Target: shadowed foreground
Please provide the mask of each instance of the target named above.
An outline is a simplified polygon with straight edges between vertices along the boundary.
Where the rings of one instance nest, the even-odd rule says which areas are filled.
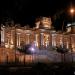
[[[75,69],[73,64],[59,64],[61,63],[57,64],[50,64],[37,63],[37,64],[32,65],[34,66],[14,66],[10,67],[8,66],[4,67],[0,67],[0,75],[19,75],[17,74],[22,75],[26,75],[24,74],[29,75],[69,75],[67,74],[71,75],[74,75],[75,73]]]

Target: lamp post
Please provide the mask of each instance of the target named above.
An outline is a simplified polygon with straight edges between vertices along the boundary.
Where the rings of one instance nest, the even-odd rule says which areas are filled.
[[[72,8],[70,9],[71,19],[71,25],[72,25],[74,13],[75,12],[74,8]],[[73,62],[73,57],[72,52],[73,54],[72,48],[71,37],[71,32],[70,35],[70,46],[72,59],[72,64]]]

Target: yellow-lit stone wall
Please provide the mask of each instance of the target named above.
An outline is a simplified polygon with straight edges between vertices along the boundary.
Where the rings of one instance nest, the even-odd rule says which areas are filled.
[[[61,45],[65,45],[66,48],[69,49],[69,52],[73,51],[74,53],[75,51],[75,35],[74,33],[72,34],[70,33],[66,34],[68,33],[64,34],[63,32],[52,32],[51,27],[52,27],[51,24],[51,22],[52,24],[51,19],[45,17],[39,22],[43,22],[41,23],[39,23],[37,27],[33,28],[29,28],[19,27],[19,28],[14,26],[10,27],[9,25],[9,27],[5,27],[5,33],[4,42],[1,43],[5,46],[4,47],[0,49],[1,50],[0,53],[0,62],[6,62],[4,61],[8,60],[8,62],[14,62],[15,60],[15,55],[19,62],[32,62],[33,58],[34,59],[36,58],[31,55],[26,55],[17,51],[16,52],[16,47],[20,47],[20,46],[34,43],[39,49],[44,48],[46,51],[47,49],[47,47],[52,46],[57,46],[59,47]],[[5,54],[5,56],[3,52],[7,53]],[[39,26],[41,25],[42,27]],[[74,30],[72,31],[74,32]]]
[[[71,44],[70,42],[72,49],[72,51],[75,52],[75,34],[71,34]]]
[[[63,42],[67,49],[70,49],[71,45],[70,43],[71,43],[70,35],[63,35]]]
[[[71,33],[75,34],[75,26],[72,26],[71,29]]]

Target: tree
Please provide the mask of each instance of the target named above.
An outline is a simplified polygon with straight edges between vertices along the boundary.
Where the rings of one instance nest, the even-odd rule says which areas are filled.
[[[65,45],[62,46],[61,44],[59,47],[56,47],[57,52],[61,53],[61,57],[62,61],[65,61],[65,52],[66,54],[69,50],[65,47]]]

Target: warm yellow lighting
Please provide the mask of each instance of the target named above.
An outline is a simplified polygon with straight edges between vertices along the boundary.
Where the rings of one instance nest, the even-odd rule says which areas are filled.
[[[38,40],[34,41],[34,44],[37,48],[38,46],[38,41],[36,41]]]
[[[6,42],[5,47],[5,48],[9,48],[9,46]]]
[[[72,14],[74,13],[74,9],[72,7],[70,10],[71,15]]]
[[[25,61],[31,63],[33,59],[32,55],[25,55]]]
[[[67,50],[69,47],[69,42],[67,42]]]
[[[52,25],[51,20],[51,18],[43,17],[41,21],[41,22],[43,25],[43,27],[47,28],[51,28],[51,23]]]
[[[11,44],[13,44],[13,39],[11,39]]]
[[[14,45],[12,43],[10,46],[10,49],[13,49],[14,47]]]
[[[67,32],[71,32],[71,27],[69,27],[68,29],[67,27]]]
[[[40,22],[39,20],[37,23],[36,21],[36,28],[39,28]]]

